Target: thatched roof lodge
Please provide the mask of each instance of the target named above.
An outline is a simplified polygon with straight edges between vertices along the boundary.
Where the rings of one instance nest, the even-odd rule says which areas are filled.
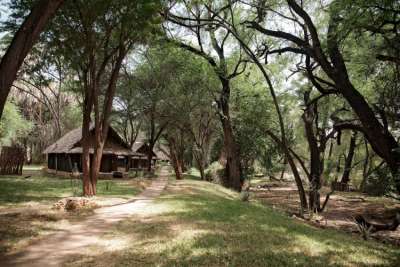
[[[136,140],[132,147],[132,151],[136,153],[131,158],[130,168],[135,170],[138,169],[147,169],[148,165],[148,155],[150,151],[150,146],[146,143],[144,138],[138,138],[140,139]],[[162,161],[167,162],[169,161],[169,157],[162,151],[157,147],[159,146],[155,146],[152,152],[152,157],[151,168],[153,169],[156,167],[157,161]]]
[[[82,149],[81,145],[82,137],[82,130],[80,127],[69,132],[53,144],[48,147],[43,153],[47,155],[47,168],[50,173],[65,174],[70,174],[75,166],[82,173]],[[112,174],[115,172],[128,172],[130,167],[130,158],[133,156],[144,156],[134,152],[133,152],[128,144],[123,141],[123,140],[114,129],[110,127],[107,139],[104,148],[100,171],[101,173]],[[94,127],[91,126],[90,131],[92,143],[90,153],[93,154],[94,140]]]
[[[135,155],[131,157],[130,168],[135,170],[142,169],[147,169],[148,167],[148,154],[150,150],[149,146],[148,145],[144,140],[145,139],[140,139],[136,141],[135,142],[131,148],[134,153],[135,151]],[[151,168],[153,169],[155,168],[157,159],[156,155],[153,150],[152,154],[153,158],[152,157]]]

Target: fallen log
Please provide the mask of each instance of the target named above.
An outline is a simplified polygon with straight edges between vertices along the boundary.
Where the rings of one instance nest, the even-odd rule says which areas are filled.
[[[357,215],[355,218],[357,224],[365,228],[365,229],[369,229],[370,232],[373,233],[380,231],[396,231],[396,230],[400,224],[400,212],[397,212],[392,220],[392,222],[388,223],[382,223],[372,222],[368,220],[365,216],[361,215]]]

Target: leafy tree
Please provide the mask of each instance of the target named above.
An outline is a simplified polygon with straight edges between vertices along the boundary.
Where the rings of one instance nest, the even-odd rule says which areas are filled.
[[[21,145],[21,140],[29,135],[33,126],[31,122],[26,120],[16,105],[12,102],[7,102],[4,109],[4,113],[2,119],[0,123],[0,144],[4,146]]]
[[[173,5],[171,9],[165,14],[169,22],[178,27],[180,27],[189,32],[192,37],[188,42],[186,38],[173,38],[180,35],[170,36],[170,41],[180,47],[202,58],[212,67],[220,82],[219,96],[216,102],[218,106],[220,119],[223,130],[223,159],[221,159],[225,164],[225,176],[224,182],[225,186],[241,191],[243,180],[241,173],[241,169],[239,155],[239,149],[234,132],[230,114],[231,80],[244,72],[246,64],[242,56],[242,50],[240,46],[232,47],[236,44],[231,42],[232,34],[223,27],[217,24],[209,25],[202,22],[212,20],[216,11],[225,8],[225,1],[217,1],[213,2],[205,1],[184,1],[178,5]],[[237,53],[235,56],[229,55],[229,49],[235,49]],[[175,29],[167,32],[176,32]],[[190,41],[195,40],[196,45]],[[230,14],[224,13],[228,16]]]
[[[273,50],[265,50],[266,55],[288,52],[303,55],[305,59],[303,68],[307,74],[310,81],[320,92],[322,95],[333,94],[340,94],[349,104],[359,120],[359,124],[355,123],[343,122],[337,125],[336,129],[350,129],[363,132],[376,153],[383,158],[391,169],[394,176],[397,177],[400,156],[396,151],[399,145],[393,135],[388,128],[379,121],[379,115],[376,114],[363,95],[355,87],[352,81],[345,63],[345,58],[346,54],[341,49],[341,45],[346,41],[346,24],[340,19],[341,9],[340,1],[334,1],[329,6],[329,19],[325,36],[319,31],[306,6],[300,4],[294,0],[288,0],[287,8],[294,12],[289,18],[281,14],[282,19],[289,19],[298,25],[300,30],[294,33],[287,31],[283,31],[264,27],[263,22],[266,17],[258,17],[254,20],[246,22],[248,26],[256,31],[272,38],[272,39],[284,41],[285,47]],[[317,70],[322,70],[326,78],[320,77],[316,74]],[[400,193],[400,179],[396,178],[398,190]],[[276,10],[268,8],[266,11],[274,12]],[[321,43],[325,41],[324,45]]]
[[[130,125],[140,124],[140,128],[146,132],[148,137],[147,142],[152,151],[162,136],[168,144],[170,156],[178,178],[182,177],[182,173],[185,168],[184,157],[191,148],[193,143],[193,156],[204,179],[204,170],[208,162],[208,154],[214,131],[216,111],[212,105],[213,99],[210,88],[216,82],[210,69],[205,63],[199,61],[192,54],[167,45],[156,45],[146,51],[140,63],[132,72],[125,75],[117,99],[121,106],[129,108],[118,111],[125,117],[130,117]],[[149,152],[149,163],[153,155]]]
[[[115,1],[94,0],[90,1],[69,1],[62,8],[59,15],[52,21],[44,39],[45,45],[51,46],[54,52],[62,55],[70,68],[76,72],[83,99],[82,147],[83,151],[82,161],[83,171],[83,187],[84,195],[95,195],[97,179],[100,167],[103,149],[108,133],[110,116],[116,87],[124,59],[132,50],[136,44],[145,42],[153,28],[154,23],[158,23],[158,18],[154,15],[160,7],[160,1]],[[91,124],[94,128],[95,136],[93,160],[90,160],[90,130]],[[91,123],[93,114],[93,124]]]

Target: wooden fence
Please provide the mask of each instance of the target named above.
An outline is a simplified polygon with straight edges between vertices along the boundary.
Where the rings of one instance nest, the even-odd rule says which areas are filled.
[[[331,185],[331,189],[335,191],[349,192],[350,191],[350,187],[347,183],[337,182],[332,182]]]
[[[0,158],[0,175],[22,175],[22,171],[25,158],[25,151],[23,148],[19,147],[1,147]]]

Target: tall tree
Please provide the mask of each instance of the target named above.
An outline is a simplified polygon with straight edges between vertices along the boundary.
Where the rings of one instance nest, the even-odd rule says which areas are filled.
[[[240,1],[228,1],[228,4],[217,10],[212,12],[212,17],[202,21],[204,23],[211,26],[216,24],[225,29],[231,34],[232,34],[253,64],[257,66],[266,82],[268,90],[272,98],[278,121],[279,134],[272,129],[268,129],[265,133],[279,146],[280,146],[291,169],[297,186],[300,200],[300,204],[301,212],[308,208],[308,204],[300,174],[294,159],[297,156],[290,147],[287,130],[278,97],[272,80],[262,61],[262,51],[265,50],[266,44],[262,43],[261,46],[258,42],[258,38],[255,37],[253,33],[244,30],[243,27],[244,23],[236,19],[235,11],[240,10],[242,6]],[[264,14],[265,5],[261,5],[261,10],[257,8],[258,14]],[[238,16],[245,19],[254,17],[248,14],[245,16]],[[212,10],[209,6],[206,10]],[[228,11],[229,16],[225,15]],[[248,40],[253,40],[253,42],[249,42]],[[269,63],[266,59],[265,63]],[[305,166],[301,166],[305,169]]]
[[[229,40],[232,36],[231,33],[220,26],[216,25],[211,26],[201,23],[205,20],[210,20],[213,16],[213,10],[220,10],[222,2],[206,3],[199,1],[183,1],[183,3],[168,11],[165,15],[170,22],[179,27],[182,27],[191,33],[197,45],[193,45],[189,42],[175,38],[173,40],[178,46],[206,60],[214,70],[221,84],[217,101],[219,113],[224,135],[224,143],[223,150],[225,166],[225,170],[224,185],[240,192],[243,183],[239,155],[239,148],[234,133],[230,112],[231,80],[244,72],[245,65],[242,59],[241,51],[239,47],[239,55],[229,58],[228,53]]]
[[[184,169],[184,158],[192,143],[195,148],[193,153],[201,173],[207,163],[207,156],[209,145],[215,123],[216,111],[212,105],[213,101],[211,89],[217,83],[209,66],[201,61],[191,53],[165,44],[153,44],[143,55],[136,68],[127,73],[118,95],[118,102],[125,106],[133,105],[137,116],[132,118],[133,125],[138,121],[142,122],[141,127],[143,132],[147,134],[146,141],[151,150],[160,142],[160,137],[164,138],[169,147],[170,153],[168,153],[175,168],[177,177],[181,177],[181,173]],[[151,152],[150,159],[154,156]]]
[[[345,37],[342,33],[343,25],[340,16],[340,6],[337,5],[338,1],[333,1],[329,6],[329,20],[325,38],[322,37],[324,34],[319,32],[310,14],[303,5],[294,0],[288,0],[287,5],[289,12],[287,17],[285,14],[270,8],[264,7],[263,16],[247,22],[248,27],[253,29],[260,33],[283,42],[284,46],[276,50],[266,49],[264,52],[269,55],[288,52],[303,55],[305,59],[304,66],[309,79],[322,95],[332,94],[341,95],[348,103],[359,119],[359,124],[345,122],[340,125],[340,129],[349,129],[361,131],[364,133],[375,152],[384,159],[390,168],[395,179],[398,192],[400,192],[400,177],[398,174],[400,156],[398,152],[399,146],[396,140],[388,128],[380,122],[379,117],[376,115],[364,96],[354,87],[345,63],[345,56],[341,50],[341,45],[344,41]],[[279,15],[281,19],[289,20],[293,23],[300,29],[297,33],[287,30],[264,28],[264,22],[267,11],[274,12]],[[322,78],[316,74],[317,70],[322,70],[327,79]],[[325,44],[320,40],[326,40]]]
[[[91,1],[72,1],[65,4],[61,10],[62,16],[57,16],[50,25],[50,29],[45,40],[48,44],[53,46],[56,53],[61,53],[72,69],[76,71],[82,91],[83,103],[82,143],[83,189],[84,195],[96,195],[96,185],[104,147],[107,137],[114,96],[123,61],[135,44],[144,42],[154,25],[159,19],[154,15],[160,7],[159,1],[116,1],[94,0]],[[89,133],[94,129],[94,141]]]
[[[320,190],[322,186],[322,177],[324,170],[325,152],[329,139],[334,137],[336,132],[332,127],[329,127],[327,112],[325,111],[322,115],[319,110],[320,109],[324,108],[324,105],[319,105],[322,100],[310,102],[311,100],[311,96],[312,88],[304,91],[304,104],[305,108],[302,117],[304,123],[305,133],[308,145],[310,157],[310,169],[307,174],[310,185],[309,196],[309,208],[315,212],[322,212],[326,205],[330,195],[328,194],[322,207],[320,203]],[[325,109],[329,111],[329,108],[325,105]]]

